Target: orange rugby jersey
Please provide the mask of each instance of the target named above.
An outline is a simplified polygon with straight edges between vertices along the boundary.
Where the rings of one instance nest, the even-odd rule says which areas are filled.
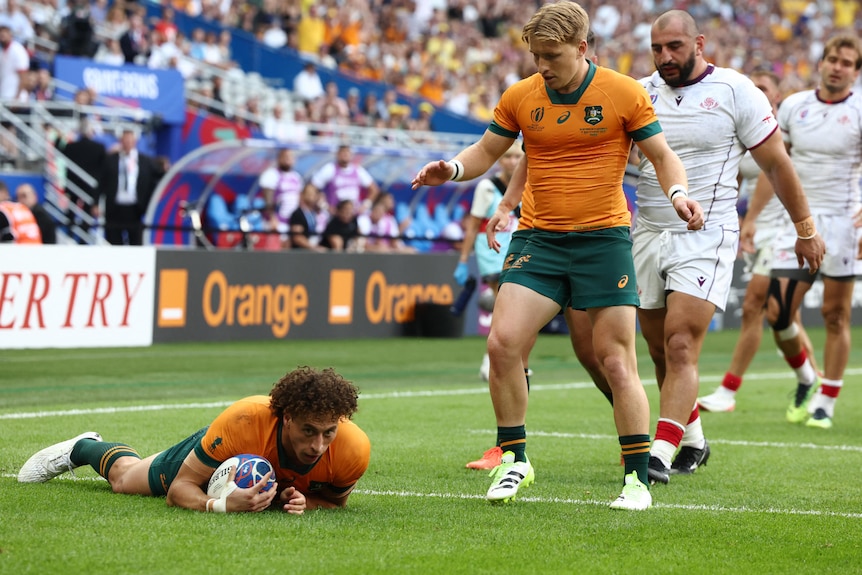
[[[578,90],[570,94],[561,94],[547,88],[541,75],[537,73],[513,85],[504,92],[494,112],[494,119],[488,129],[499,136],[515,138],[522,132],[528,163],[528,185],[534,197],[533,228],[552,231],[573,231],[630,226],[631,219],[622,187],[622,182],[632,142],[644,140],[662,131],[646,90],[634,79],[589,62],[587,77]]]
[[[269,408],[270,400],[269,396],[258,395],[245,398],[234,403],[222,412],[212,423],[199,444],[195,446],[195,453],[202,462],[214,467],[232,456],[245,453],[260,455],[267,459],[274,465],[280,489],[292,486],[307,495],[327,486],[336,491],[342,491],[356,483],[368,467],[370,456],[370,443],[365,433],[351,421],[345,420],[339,423],[336,436],[323,456],[312,467],[289,463],[281,442],[282,420],[274,416]]]

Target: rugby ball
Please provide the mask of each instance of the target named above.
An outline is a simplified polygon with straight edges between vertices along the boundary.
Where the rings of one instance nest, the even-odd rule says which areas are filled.
[[[251,454],[242,454],[231,457],[222,462],[210,478],[207,488],[208,497],[219,498],[223,490],[228,483],[231,468],[236,466],[236,474],[234,480],[239,488],[248,488],[259,482],[269,471],[273,471],[273,466],[266,458]],[[267,491],[273,488],[276,483],[274,472],[271,478],[261,491]]]

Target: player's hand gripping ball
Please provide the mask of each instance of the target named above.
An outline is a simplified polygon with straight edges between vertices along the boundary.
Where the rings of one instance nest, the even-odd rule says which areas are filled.
[[[223,489],[228,485],[231,467],[236,466],[236,474],[234,480],[239,488],[248,488],[261,481],[268,472],[273,471],[272,475],[261,491],[267,491],[273,488],[276,484],[274,469],[272,465],[266,458],[251,454],[241,454],[224,460],[211,477],[207,489],[208,497],[219,498]]]

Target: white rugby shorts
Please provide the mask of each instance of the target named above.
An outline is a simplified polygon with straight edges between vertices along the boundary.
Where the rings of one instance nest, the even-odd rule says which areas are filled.
[[[826,251],[819,272],[825,276],[838,278],[858,275],[862,270],[862,264],[857,259],[858,243],[862,233],[862,228],[854,228],[852,215],[814,215],[816,229],[823,239],[826,247]],[[795,248],[797,237],[795,227],[791,224],[784,228],[776,241],[773,259],[773,270],[792,270],[799,269]],[[807,262],[803,267],[808,268]]]
[[[703,230],[678,232],[645,230],[642,226],[635,229],[633,236],[633,253],[641,309],[659,309],[665,307],[667,291],[678,291],[713,303],[720,311],[724,311],[729,294],[738,247],[739,231],[720,226]]]

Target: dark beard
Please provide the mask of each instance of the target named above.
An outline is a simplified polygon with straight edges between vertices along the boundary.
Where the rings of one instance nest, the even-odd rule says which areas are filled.
[[[661,69],[657,67],[657,70],[662,78],[663,78],[670,87],[678,87],[684,85],[689,81],[695,66],[695,56],[693,52],[690,57],[680,66],[678,68],[679,73],[677,77],[670,79],[665,76]]]

